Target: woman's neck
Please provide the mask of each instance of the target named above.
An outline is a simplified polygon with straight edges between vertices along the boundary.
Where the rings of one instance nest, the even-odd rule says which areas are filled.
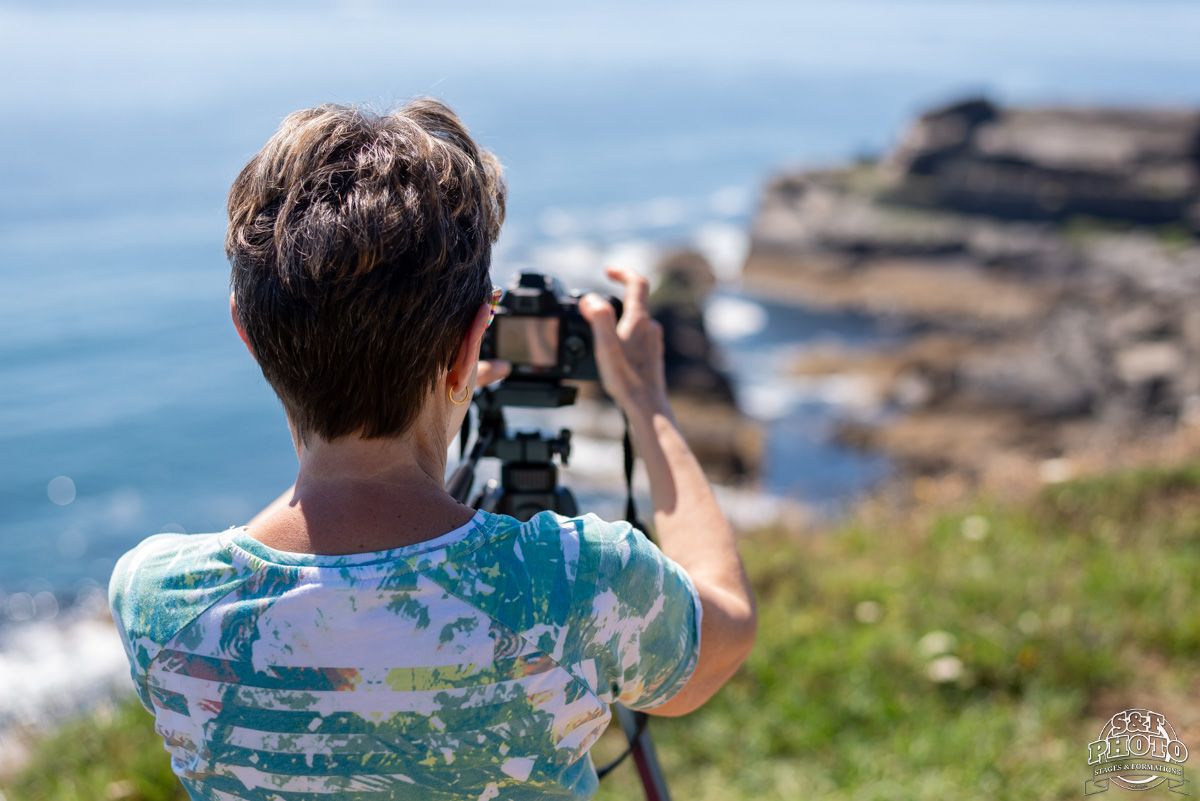
[[[330,441],[312,435],[299,448],[299,469],[297,485],[352,482],[408,484],[427,481],[442,487],[446,464],[447,443],[441,438],[430,436],[428,432],[414,431],[404,438],[365,439],[355,436],[346,436]]]
[[[312,436],[299,448],[300,466],[294,489],[250,522],[248,530],[253,537],[278,550],[332,555],[387,550],[432,539],[469,522],[474,511],[454,500],[444,489],[447,446],[438,435],[429,436],[430,428],[418,429],[403,439],[369,439],[343,437],[331,441]]]

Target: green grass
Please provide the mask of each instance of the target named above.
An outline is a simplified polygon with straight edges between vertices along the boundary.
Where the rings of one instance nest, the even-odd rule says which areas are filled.
[[[187,801],[188,796],[172,772],[161,738],[155,731],[153,719],[135,699],[131,698],[115,707],[62,727],[40,743],[32,761],[15,781],[0,785],[0,796],[10,801],[141,801]]]
[[[987,798],[1080,798],[1087,773],[1086,746],[1102,725],[1091,706],[1100,694],[1146,689],[1168,696],[1182,691],[1200,667],[1200,617],[1195,613],[1200,572],[1200,467],[1131,473],[1055,487],[1026,507],[1002,509],[981,505],[967,513],[942,515],[928,522],[857,523],[824,537],[795,541],[767,533],[745,544],[744,554],[760,596],[760,639],[746,667],[707,707],[687,719],[655,721],[652,730],[676,797],[691,799],[943,799],[978,793]],[[950,634],[963,672],[957,680],[937,683],[926,674],[931,660],[917,645],[932,631]],[[600,799],[634,798],[636,778],[624,768]],[[854,611],[864,611],[877,610],[878,622],[860,622]]]
[[[1079,798],[1087,776],[1086,745],[1099,731],[1103,704],[1134,690],[1185,703],[1187,688],[1200,667],[1200,615],[1195,615],[1200,579],[1200,466],[1181,469],[1132,472],[1056,486],[1028,505],[1001,508],[982,502],[962,512],[854,522],[828,534],[801,538],[766,531],[744,542],[744,554],[760,599],[760,639],[747,665],[705,709],[683,719],[652,721],[653,735],[676,799],[881,799],[1010,798]],[[90,720],[61,731],[42,744],[35,762],[4,791],[9,799],[104,799],[110,786],[146,801],[179,797],[148,715],[128,704],[106,722]],[[623,766],[601,787],[600,799],[636,798],[639,792],[632,766]],[[618,746],[616,737],[605,736],[598,762]],[[930,670],[941,667],[943,682],[930,678]]]

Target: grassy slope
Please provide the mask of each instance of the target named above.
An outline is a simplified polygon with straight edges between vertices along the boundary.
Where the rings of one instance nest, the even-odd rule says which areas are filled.
[[[797,541],[769,531],[744,544],[745,555],[760,596],[760,642],[745,669],[703,710],[683,720],[655,720],[652,729],[677,799],[946,799],[981,792],[988,798],[1079,798],[1087,775],[1086,746],[1126,691],[1139,690],[1185,705],[1200,657],[1200,616],[1196,614],[1200,566],[1200,468],[1127,473],[1055,487],[1021,509],[977,507],[967,514],[850,524],[829,535]],[[5,790],[9,799],[179,798],[146,713],[126,705],[108,722],[85,721],[49,740],[25,775]],[[632,767],[623,767],[602,787],[599,799],[635,798],[638,792]],[[947,678],[961,665],[959,677],[939,682],[928,677],[933,663]],[[617,740],[606,737],[599,750],[610,754]],[[1159,708],[1170,720],[1176,708]]]

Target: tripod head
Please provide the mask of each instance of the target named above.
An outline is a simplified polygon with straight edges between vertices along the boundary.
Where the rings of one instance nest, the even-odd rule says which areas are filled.
[[[475,396],[474,405],[479,409],[479,424],[475,447],[449,481],[448,490],[459,502],[466,503],[474,480],[474,473],[480,457],[497,458],[501,464],[501,480],[489,482],[470,502],[474,508],[508,515],[525,522],[540,511],[549,510],[567,516],[578,515],[578,507],[574,497],[567,488],[558,485],[558,468],[554,461],[556,455],[563,465],[569,464],[571,432],[562,428],[556,435],[537,430],[508,432],[503,411],[505,405],[552,407],[568,405],[574,401],[576,387],[537,381],[507,381],[494,389],[483,389]],[[465,450],[468,433],[464,425],[461,443]]]

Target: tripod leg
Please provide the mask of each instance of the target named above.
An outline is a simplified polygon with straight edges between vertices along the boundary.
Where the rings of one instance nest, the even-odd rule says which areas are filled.
[[[657,757],[648,729],[643,728],[640,736],[632,745],[632,754],[645,791],[647,801],[671,801],[665,778]],[[617,718],[627,738],[637,737],[638,726],[637,714],[619,704],[615,704],[613,708]]]

